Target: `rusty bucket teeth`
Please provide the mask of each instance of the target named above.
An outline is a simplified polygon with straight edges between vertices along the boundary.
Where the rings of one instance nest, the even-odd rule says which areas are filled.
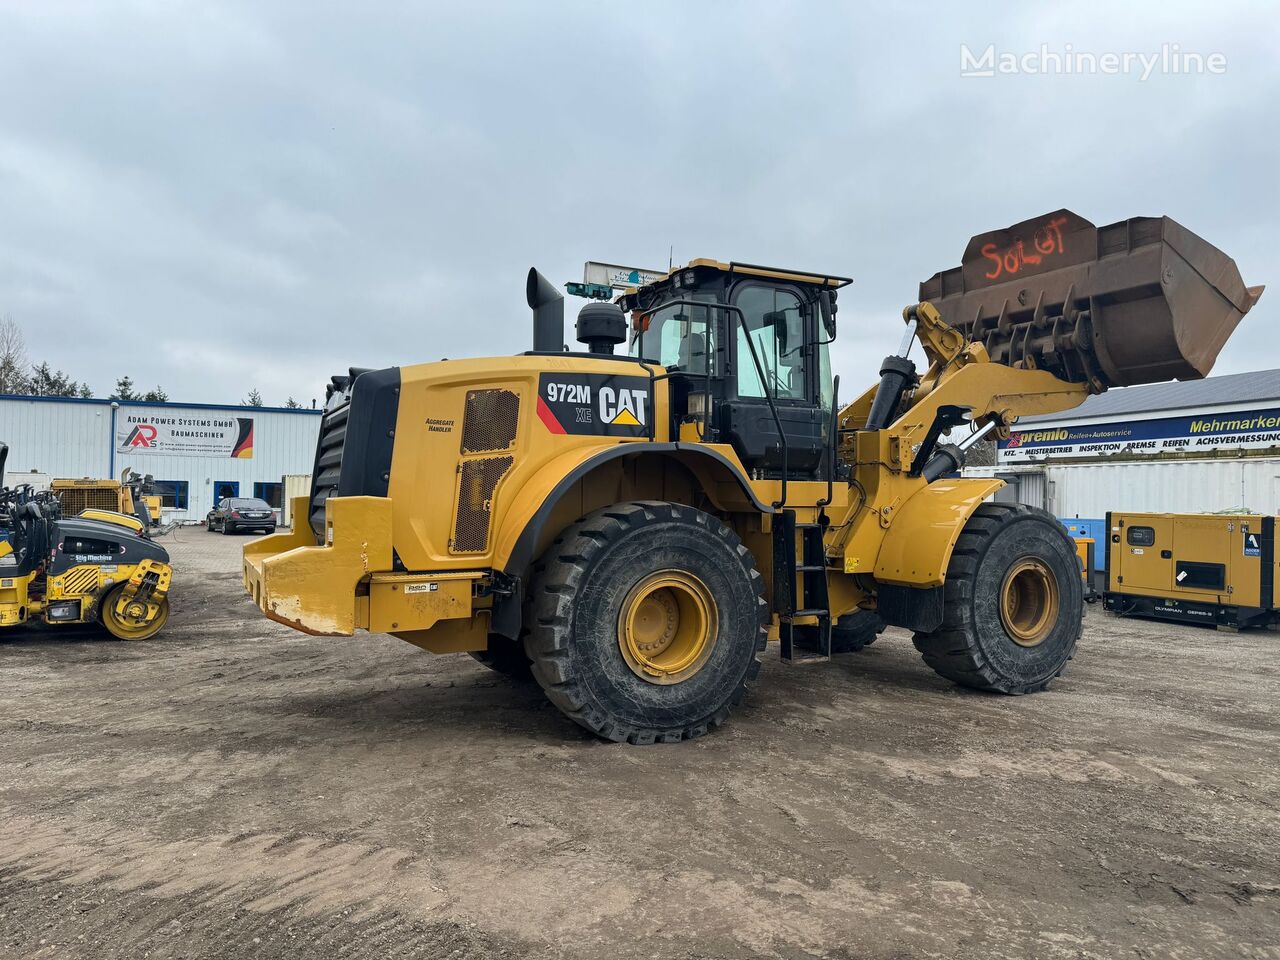
[[[1227,339],[1264,291],[1262,286],[1246,287],[1232,258],[1168,217],[1136,218],[1098,227],[1069,211],[1060,211],[971,238],[960,267],[940,272],[920,285],[920,299],[934,303],[945,321],[986,346],[993,361],[1013,364],[1031,362],[1070,382],[1088,382],[1097,391],[1116,386],[1202,378],[1209,373]]]

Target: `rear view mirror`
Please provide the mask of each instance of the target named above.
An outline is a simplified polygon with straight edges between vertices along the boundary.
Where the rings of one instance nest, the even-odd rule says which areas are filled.
[[[788,335],[788,323],[786,311],[780,310],[764,313],[763,318],[764,323],[772,328],[779,355],[787,353]]]
[[[818,300],[819,310],[823,326],[828,338],[833,341],[836,336],[836,331],[835,304],[831,291],[825,289],[819,292]]]

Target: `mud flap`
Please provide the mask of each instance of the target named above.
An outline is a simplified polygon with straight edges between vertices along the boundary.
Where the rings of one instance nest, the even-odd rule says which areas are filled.
[[[877,587],[876,600],[876,611],[886,623],[919,632],[932,632],[940,626],[943,619],[945,586],[918,588],[882,584]]]

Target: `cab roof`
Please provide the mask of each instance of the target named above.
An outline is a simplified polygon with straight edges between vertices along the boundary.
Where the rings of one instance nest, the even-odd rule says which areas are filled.
[[[678,274],[691,269],[707,269],[727,274],[761,277],[789,282],[837,289],[852,283],[852,278],[809,271],[781,268],[732,261],[727,263],[708,258],[697,258],[682,266],[673,268],[660,279],[650,284],[628,289],[626,293],[630,294],[646,287],[655,287],[663,284]]]

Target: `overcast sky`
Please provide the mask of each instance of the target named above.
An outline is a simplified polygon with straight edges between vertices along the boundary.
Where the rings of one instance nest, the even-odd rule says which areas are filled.
[[[900,311],[925,276],[958,264],[968,236],[1066,206],[1099,224],[1138,215],[1170,215],[1236,257],[1247,283],[1275,283],[1219,359],[1219,373],[1280,366],[1280,134],[1280,67],[1274,51],[1280,16],[1273,4],[1039,4],[839,5],[759,3],[533,5],[348,3],[28,3],[0,3],[0,310],[24,328],[30,350],[106,395],[120,374],[165,388],[173,400],[236,402],[256,386],[268,404],[321,397],[328,376],[348,368],[524,351],[531,335],[522,282],[532,264],[558,284],[579,278],[588,258],[655,267],[702,256],[827,270],[856,278],[841,296],[837,362],[846,398],[868,384],[900,333]],[[960,77],[962,42],[976,53],[1055,51],[1155,53],[1165,44],[1227,58],[1223,74]]]

